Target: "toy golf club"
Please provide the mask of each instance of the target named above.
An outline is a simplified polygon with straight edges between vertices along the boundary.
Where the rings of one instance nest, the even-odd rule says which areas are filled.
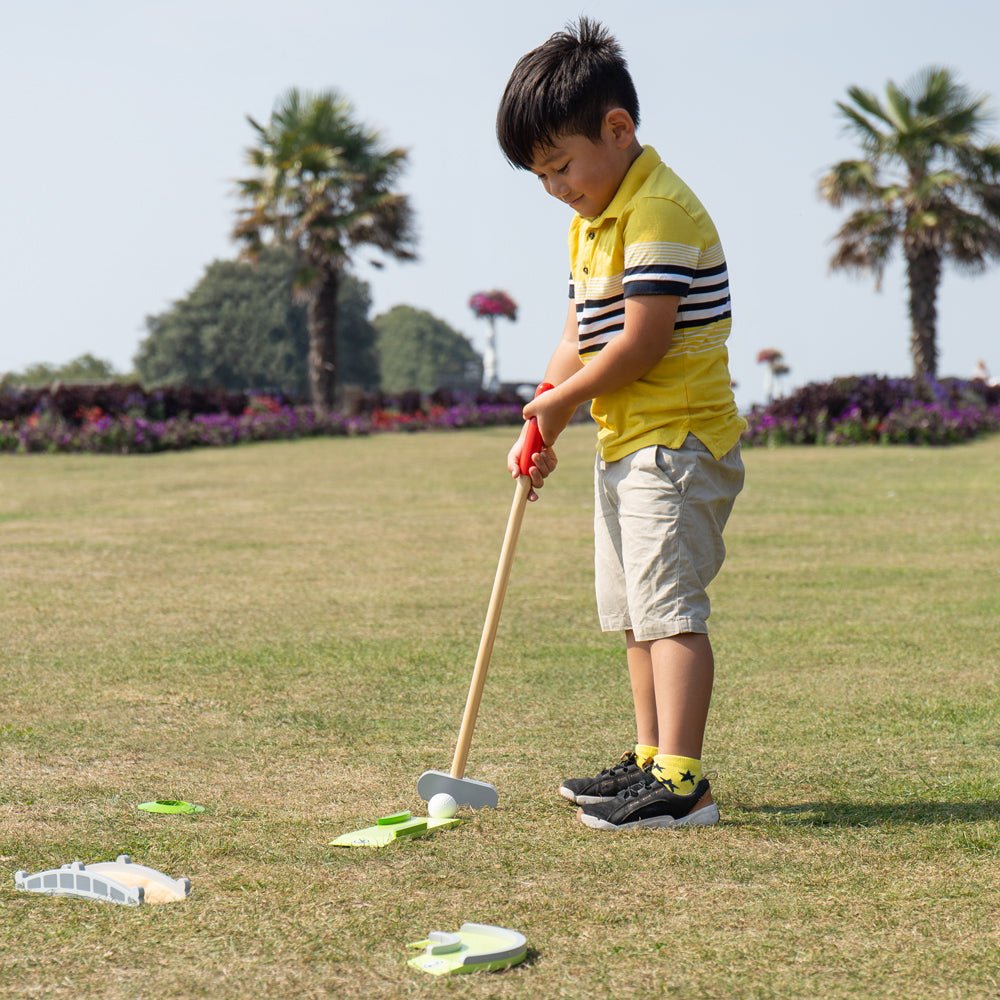
[[[465,777],[465,768],[505,596],[524,513],[532,485],[529,473],[533,466],[532,456],[545,446],[534,417],[528,423],[527,431],[519,459],[519,475],[501,549],[500,556],[450,773],[432,770],[423,773],[417,783],[418,794],[426,801],[439,792],[450,794],[459,805],[467,805],[475,809],[497,806],[497,790],[489,783]],[[552,384],[544,383],[537,388],[536,396],[552,388]]]

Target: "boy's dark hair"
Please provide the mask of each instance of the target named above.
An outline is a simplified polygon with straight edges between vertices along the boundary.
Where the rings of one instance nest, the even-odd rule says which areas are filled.
[[[511,165],[528,170],[537,152],[554,144],[562,136],[580,134],[594,141],[599,140],[604,116],[610,108],[621,107],[628,111],[637,127],[639,123],[638,97],[620,46],[607,30],[596,21],[581,15],[576,25],[570,23],[564,31],[553,34],[545,43],[526,54],[517,63],[506,86],[497,114],[497,136],[500,146]]]

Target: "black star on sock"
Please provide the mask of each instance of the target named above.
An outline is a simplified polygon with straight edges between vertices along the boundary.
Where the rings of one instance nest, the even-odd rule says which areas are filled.
[[[671,779],[667,778],[668,779],[662,779],[662,784],[664,784],[671,792],[675,792],[677,787]]]
[[[685,771],[681,776],[680,780],[683,782],[688,782],[694,785],[695,781],[693,774],[689,771]]]

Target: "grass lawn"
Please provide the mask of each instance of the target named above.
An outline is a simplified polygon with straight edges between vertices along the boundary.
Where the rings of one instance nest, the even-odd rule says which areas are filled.
[[[370,853],[328,847],[334,837],[398,809],[418,809],[417,776],[449,766],[513,489],[501,470],[510,430],[315,440],[133,457],[0,456],[0,996],[49,998],[368,997],[986,998],[1000,995],[1000,502],[1000,437],[950,449],[826,448],[747,451],[748,485],[729,524],[729,561],[714,586],[717,681],[705,755],[724,822],[714,829],[603,834],[585,829],[555,791],[561,777],[605,766],[634,739],[621,638],[598,633],[591,594],[591,429],[574,426],[562,441],[560,471],[528,511],[467,772],[498,787],[501,805],[449,831]],[[187,902],[136,909],[14,892],[13,872],[113,859],[119,853],[193,883]],[[404,944],[471,919],[520,929],[531,946],[528,962],[510,971],[440,980],[407,968]],[[134,806],[152,798],[187,798],[208,807],[199,817],[152,817]]]

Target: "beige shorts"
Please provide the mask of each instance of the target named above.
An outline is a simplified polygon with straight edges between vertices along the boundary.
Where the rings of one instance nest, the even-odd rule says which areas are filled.
[[[687,633],[706,633],[710,604],[706,589],[724,562],[723,530],[745,478],[739,444],[718,460],[690,433],[679,450],[651,445],[616,462],[605,463],[598,457],[595,469],[595,578],[599,620],[603,631],[633,630],[636,640],[645,641]]]

